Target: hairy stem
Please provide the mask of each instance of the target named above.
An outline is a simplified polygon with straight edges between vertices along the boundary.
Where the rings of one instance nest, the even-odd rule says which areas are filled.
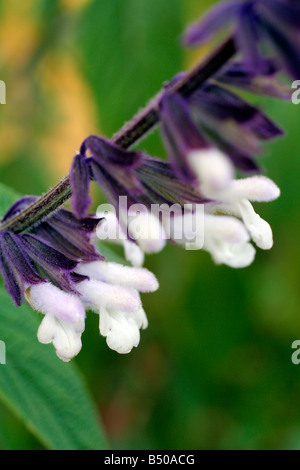
[[[0,225],[0,231],[8,230],[18,234],[29,229],[34,225],[48,217],[54,211],[67,201],[71,196],[70,180],[67,175],[54,187],[42,196],[34,203],[26,209]],[[185,97],[192,95],[205,81],[213,75],[233,57],[236,52],[234,41],[230,38],[212,55],[203,62],[197,65],[169,90],[176,91]],[[158,105],[164,90],[161,90],[144,108],[113,137],[112,141],[126,149],[134,145],[150,131],[159,121]]]

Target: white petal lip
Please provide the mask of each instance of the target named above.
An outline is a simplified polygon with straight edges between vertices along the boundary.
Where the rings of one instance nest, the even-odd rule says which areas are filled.
[[[56,353],[59,358],[65,362],[69,362],[73,358],[80,352],[82,346],[81,339],[81,335],[84,330],[84,321],[82,320],[75,324],[63,321],[50,314],[47,314],[42,321],[37,333],[38,340],[44,344],[52,343],[56,350]]]
[[[64,292],[49,282],[31,286],[26,292],[26,298],[32,308],[44,314],[51,314],[64,321],[75,323],[85,318],[85,309],[79,297],[73,294]]]
[[[106,337],[107,345],[113,350],[121,354],[128,354],[133,348],[138,346],[140,339],[140,334],[139,327],[134,317],[124,314],[124,312],[108,312],[105,308],[100,311],[99,329],[102,335]]]
[[[222,190],[228,187],[234,176],[234,168],[229,158],[216,148],[210,148],[212,149],[196,150],[189,153],[188,160],[193,170],[198,179],[201,188],[204,193],[208,195],[212,192]]]
[[[141,249],[136,243],[132,242],[129,240],[124,240],[123,244],[124,248],[125,259],[131,263],[133,267],[142,267],[144,263],[145,256],[143,251]]]
[[[276,184],[273,181],[266,177],[261,175],[236,180],[234,180],[228,190],[219,196],[225,201],[232,202],[236,202],[242,199],[247,199],[253,202],[268,202],[272,201],[276,199],[280,196],[280,190]]]
[[[227,216],[211,215],[205,214],[204,243],[207,238],[213,238],[232,243],[236,243],[247,242],[250,238],[248,233],[245,227],[241,221],[233,217]]]
[[[139,309],[141,305],[141,301],[137,291],[133,289],[117,285],[112,285],[96,280],[87,280],[77,284],[77,289],[82,296],[82,300],[85,304],[89,305],[97,310],[102,307],[114,310],[127,311],[131,312]]]
[[[233,244],[225,242],[211,240],[205,244],[204,249],[209,252],[214,260],[218,264],[224,264],[232,268],[243,268],[247,267],[252,264],[255,257],[256,252],[254,247],[249,243],[237,243]]]
[[[152,272],[144,268],[137,268],[126,266],[113,262],[95,261],[95,262],[84,264],[80,264],[77,268],[77,273],[88,276],[92,279],[115,285],[119,285],[135,289],[141,292],[153,292],[157,290],[159,286],[157,279]]]
[[[258,215],[254,210],[251,204],[248,200],[241,200],[237,205],[240,211],[243,221],[245,225],[249,231],[254,242],[262,249],[267,250],[273,247],[273,237],[272,230],[269,224]]]

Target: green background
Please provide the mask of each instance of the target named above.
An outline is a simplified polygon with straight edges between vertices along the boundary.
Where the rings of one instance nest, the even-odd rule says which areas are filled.
[[[252,101],[265,109],[286,131],[286,137],[267,146],[261,161],[267,175],[278,184],[282,192],[280,200],[267,204],[256,204],[260,214],[271,223],[274,233],[274,248],[269,252],[258,251],[254,264],[247,269],[237,270],[215,265],[206,252],[186,252],[179,247],[169,245],[162,253],[147,257],[146,266],[156,274],[161,285],[157,293],[142,296],[150,326],[142,334],[140,346],[129,355],[121,356],[107,348],[104,338],[99,337],[97,316],[89,314],[81,353],[67,368],[75,367],[84,381],[94,402],[95,415],[102,423],[112,449],[300,449],[300,367],[291,362],[292,342],[300,338],[300,225],[298,204],[300,165],[300,106],[251,96]],[[180,36],[186,25],[194,20],[214,2],[195,0],[104,0],[81,2],[75,9],[66,1],[32,1],[22,21],[22,1],[12,0],[9,15],[4,2],[0,2],[4,23],[0,39],[5,48],[0,54],[0,78],[7,84],[7,103],[0,108],[0,154],[0,180],[23,194],[40,194],[64,176],[58,151],[59,138],[66,149],[65,164],[67,168],[89,125],[89,117],[69,141],[70,132],[58,134],[57,128],[65,129],[64,98],[69,94],[68,79],[56,88],[46,86],[45,77],[55,80],[56,69],[72,62],[71,71],[84,86],[85,97],[76,89],[70,103],[80,102],[74,113],[79,113],[86,100],[93,116],[88,133],[98,132],[109,137],[159,90],[164,81],[193,64],[207,49],[188,53],[181,47]],[[0,407],[0,449],[36,449],[51,446],[33,436],[17,413],[2,403]],[[16,29],[23,21],[30,32],[35,31],[30,47],[22,54],[22,37],[13,40],[14,20]],[[162,158],[165,153],[156,131],[139,146]],[[56,402],[49,398],[48,408],[55,410]],[[95,190],[95,206],[103,199]],[[0,376],[8,365],[0,367]],[[53,353],[51,361],[59,361]],[[13,53],[10,41],[15,42]]]

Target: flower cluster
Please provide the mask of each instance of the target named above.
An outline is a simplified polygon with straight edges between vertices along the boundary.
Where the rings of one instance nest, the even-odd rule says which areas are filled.
[[[230,0],[219,3],[203,18],[189,28],[184,37],[185,43],[189,46],[196,46],[209,39],[220,30],[230,26],[238,49],[243,54],[243,58],[248,67],[257,75],[265,75],[269,70],[269,55],[278,66],[284,70],[292,77],[298,79],[300,75],[299,39],[300,35],[300,6],[298,0]],[[266,57],[266,47],[268,56]]]
[[[24,296],[32,308],[42,313],[44,317],[38,331],[38,338],[41,343],[53,343],[59,358],[67,362],[81,350],[81,336],[84,330],[86,310],[96,311],[100,318],[100,333],[106,337],[109,347],[121,353],[127,353],[139,343],[140,336],[139,329],[147,327],[147,320],[138,292],[152,292],[158,288],[158,283],[154,275],[146,269],[138,269],[109,262],[101,255],[92,241],[92,235],[102,220],[95,217],[87,217],[79,220],[68,210],[60,209],[48,219],[33,228],[32,232],[18,235],[8,231],[0,231],[0,271],[7,289],[16,304],[20,305]],[[37,199],[33,197],[25,197],[15,203],[3,217],[2,222],[7,221]]]
[[[85,139],[73,161],[69,176],[74,213],[61,208],[23,234],[0,229],[0,271],[7,289],[16,304],[21,305],[24,295],[30,306],[45,315],[37,334],[41,343],[53,343],[58,356],[66,362],[79,353],[87,309],[99,314],[99,328],[109,347],[120,353],[127,353],[139,344],[141,330],[148,324],[139,293],[154,292],[159,286],[154,275],[143,267],[145,254],[159,252],[168,240],[191,249],[203,249],[209,252],[215,262],[237,268],[249,266],[255,258],[255,246],[266,251],[274,245],[271,226],[255,212],[252,202],[270,202],[279,196],[280,190],[271,180],[262,175],[257,157],[263,153],[265,143],[284,134],[281,128],[260,109],[242,98],[236,89],[285,100],[291,99],[291,90],[280,77],[283,71],[292,77],[300,77],[299,35],[300,7],[295,0],[233,0],[220,3],[201,20],[187,30],[183,40],[189,46],[199,45],[228,26],[238,57],[228,57],[222,65],[188,94],[179,86],[192,75],[180,73],[168,84],[151,104],[151,113],[157,117],[162,141],[168,157],[167,161],[130,149],[114,140],[95,135]],[[126,259],[133,266],[124,266],[106,260],[96,248],[96,238],[123,244]],[[114,210],[110,212],[101,210],[94,216],[87,214],[91,201],[89,189],[92,180],[98,184]],[[1,219],[4,224],[35,201],[35,197],[25,197],[13,205]]]

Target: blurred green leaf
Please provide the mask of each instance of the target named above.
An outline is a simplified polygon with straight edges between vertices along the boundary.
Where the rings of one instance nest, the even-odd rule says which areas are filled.
[[[0,397],[25,423],[28,428],[40,439],[47,448],[59,450],[82,449],[105,449],[104,437],[95,416],[95,411],[81,378],[74,364],[64,364],[57,359],[52,346],[47,347],[38,343],[36,333],[39,323],[38,318],[26,304],[17,309],[12,303],[4,289],[0,286],[0,296],[1,310],[0,314],[1,334],[1,339],[6,345],[6,365],[0,365]]]
[[[77,29],[78,35],[77,49],[82,52],[80,69],[86,76],[92,88],[99,113],[99,121],[104,132],[110,137],[126,120],[130,119],[161,87],[163,82],[172,78],[182,68],[182,53],[178,38],[182,30],[181,1],[163,2],[159,0],[102,0],[92,2],[87,8],[81,18]]]

